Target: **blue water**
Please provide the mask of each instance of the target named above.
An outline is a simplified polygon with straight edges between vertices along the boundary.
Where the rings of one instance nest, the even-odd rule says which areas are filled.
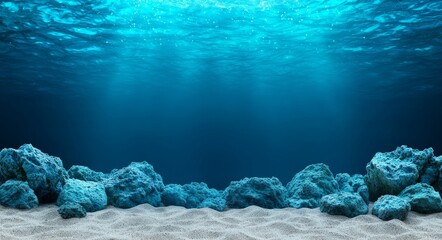
[[[442,1],[349,1],[275,0],[266,1],[212,0],[2,0],[0,5],[0,148],[15,147],[28,142],[52,155],[61,156],[66,168],[74,164],[86,165],[101,172],[125,166],[132,161],[149,161],[167,182],[184,183],[192,181],[205,181],[212,187],[223,189],[231,181],[250,176],[278,176],[284,184],[307,164],[325,162],[334,172],[365,173],[365,165],[377,151],[390,151],[403,143],[415,148],[433,147],[437,156],[442,153]]]

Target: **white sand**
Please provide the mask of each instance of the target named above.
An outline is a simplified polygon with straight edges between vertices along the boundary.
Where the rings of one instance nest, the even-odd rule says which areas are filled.
[[[87,218],[63,220],[57,212],[57,205],[44,205],[32,210],[16,210],[0,206],[0,240],[19,239],[79,239],[83,240],[96,239],[156,239],[160,240],[187,239],[229,239],[233,240],[254,239],[347,239],[442,239],[442,214],[423,215],[411,212],[405,222],[395,220],[384,222],[371,215],[359,216],[351,219],[341,216],[332,216],[320,213],[319,209],[278,209],[268,210],[257,207],[219,212],[209,209],[185,209],[181,207],[167,207],[155,208],[146,204],[130,209],[120,209],[109,207],[102,211],[88,214]]]

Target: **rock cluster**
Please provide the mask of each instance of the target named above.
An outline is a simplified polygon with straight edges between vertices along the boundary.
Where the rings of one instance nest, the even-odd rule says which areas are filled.
[[[66,172],[60,159],[44,153],[28,143],[17,149],[4,149],[0,151],[0,204],[9,207],[23,209],[35,208],[41,203],[55,203],[60,207],[58,211],[62,218],[85,217],[88,212],[99,211],[109,205],[121,208],[129,208],[146,203],[156,206],[181,206],[187,208],[210,208],[220,211],[230,208],[243,208],[254,205],[266,208],[319,208],[323,212],[334,215],[343,215],[351,218],[368,213],[369,200],[375,201],[371,213],[383,220],[399,219],[405,220],[410,210],[425,214],[442,212],[442,200],[440,194],[442,190],[442,156],[436,157],[431,147],[420,151],[403,145],[391,152],[376,154],[366,167],[367,175],[341,173],[334,176],[327,165],[321,163],[310,165],[295,175],[285,187],[276,177],[266,178],[253,177],[231,182],[227,188],[221,191],[211,188],[204,183],[174,184],[164,185],[162,178],[148,162],[133,162],[129,166],[113,170],[108,174],[97,172],[86,167],[75,165]]]
[[[287,185],[288,196],[289,206],[296,208],[314,208],[319,207],[319,203],[321,198],[329,194],[335,193],[339,191],[339,186],[328,166],[324,164],[320,163],[321,164],[314,164],[308,166],[300,172],[296,174],[293,178]]]
[[[231,183],[225,190],[226,205],[230,208],[244,208],[253,205],[259,206],[263,208],[283,208],[287,206],[287,192],[283,185],[276,177],[268,178],[263,178],[253,177],[251,178],[245,178],[239,181],[232,181]]]
[[[182,206],[186,208],[211,208],[219,211],[223,211],[226,205],[225,200],[221,191],[214,189],[208,187],[206,183],[200,183],[192,182],[192,183],[183,185],[173,184],[166,185],[161,195],[161,200],[164,206]]]

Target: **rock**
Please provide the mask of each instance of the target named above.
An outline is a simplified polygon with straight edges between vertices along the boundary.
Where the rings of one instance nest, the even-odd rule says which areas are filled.
[[[221,192],[215,189],[209,188],[206,183],[200,183],[192,182],[192,183],[183,185],[173,184],[166,185],[161,195],[162,203],[166,206],[174,205],[175,206],[182,206],[186,208],[211,208],[222,212],[225,208],[225,200]]]
[[[320,201],[320,211],[325,212],[332,215],[342,215],[346,216],[350,218],[355,217],[359,215],[368,214],[368,205],[364,201],[361,196],[357,193],[343,192],[339,192],[324,196]]]
[[[384,153],[377,153],[370,162],[366,166],[367,173],[365,177],[365,181],[368,187],[371,200],[375,200],[379,197],[386,194],[395,195],[399,194],[406,187],[417,183],[419,177],[425,170],[425,166],[429,164],[433,157],[433,148],[428,148],[421,151],[404,146],[400,146],[395,151]]]
[[[409,186],[402,191],[398,196],[408,201],[411,206],[411,210],[417,212],[426,214],[442,212],[442,200],[438,192],[431,186],[427,184],[423,183],[418,183],[414,185]]]
[[[342,191],[349,192],[353,192],[357,193],[361,196],[365,203],[369,204],[369,197],[368,188],[364,180],[364,176],[363,176],[359,174],[355,174],[352,176],[346,173],[336,174],[335,178],[339,186],[339,190]]]
[[[38,207],[39,202],[33,190],[29,186],[27,182],[16,180],[11,179],[0,185],[0,204],[4,206],[13,208],[22,209],[28,209]]]
[[[287,188],[289,201],[289,205],[295,208],[315,208],[319,206],[319,202],[322,197],[329,194],[338,192],[339,188],[338,184],[334,178],[333,175],[328,166],[322,163],[307,166],[305,169],[295,175],[291,181],[287,184]]]
[[[419,182],[426,183],[430,185],[434,185],[439,186],[438,184],[439,176],[439,171],[441,167],[442,163],[442,156],[436,157],[434,156],[428,163],[424,168],[423,172],[420,177]]]
[[[106,191],[108,198],[108,204],[121,208],[130,208],[140,204],[147,203],[153,206],[160,206],[161,202],[161,193],[164,189],[164,185],[161,176],[155,172],[153,167],[148,162],[133,162],[127,167],[120,169],[115,169],[110,173],[108,178],[104,180]]]
[[[411,209],[411,207],[408,201],[400,197],[392,195],[384,195],[379,198],[374,204],[372,210],[372,214],[385,221],[393,219],[398,219],[404,221],[408,214]]]
[[[78,203],[67,202],[60,206],[59,210],[58,208],[58,212],[61,216],[61,217],[65,219],[72,218],[80,218],[85,217],[87,213],[85,209],[82,205]]]
[[[275,177],[269,178],[263,178],[253,177],[251,178],[245,178],[239,181],[232,181],[228,187],[226,188],[224,192],[226,200],[226,205],[230,208],[244,208],[249,206],[254,205],[269,209],[276,208],[283,208],[287,206],[287,195],[286,190],[279,180]]]
[[[84,166],[74,165],[68,170],[69,177],[72,178],[80,180],[87,181],[100,182],[104,180],[106,176],[104,173],[94,171],[89,168]]]
[[[81,204],[87,212],[92,212],[104,209],[107,204],[107,198],[104,186],[103,184],[91,181],[84,181],[76,179],[69,179],[64,186],[57,200],[56,205],[60,206],[68,202]]]
[[[27,181],[31,189],[33,189],[35,194],[42,203],[55,201],[67,178],[67,173],[63,166],[62,161],[57,157],[53,157],[46,154],[35,148],[30,144],[26,144],[17,149],[3,149],[0,153],[0,183],[4,182],[9,179],[15,179],[25,181]]]

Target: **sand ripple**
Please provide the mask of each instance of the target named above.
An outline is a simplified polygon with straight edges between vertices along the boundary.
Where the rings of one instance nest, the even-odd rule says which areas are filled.
[[[187,209],[180,207],[168,207],[156,208],[146,204],[129,209],[120,209],[109,207],[102,211],[91,213],[84,219],[60,219],[55,205],[44,205],[32,210],[18,210],[0,207],[0,240],[19,239],[93,239],[97,240],[122,239],[141,239],[170,240],[205,239],[234,240],[268,239],[272,240],[289,239],[334,239],[339,240],[358,239],[442,239],[442,214],[423,215],[412,212],[405,222],[395,220],[384,222],[370,215],[360,216],[351,219],[341,216],[332,216],[320,213],[319,209],[276,209],[270,210],[257,207],[249,207],[245,209],[234,209],[223,212],[218,212],[211,209]]]

